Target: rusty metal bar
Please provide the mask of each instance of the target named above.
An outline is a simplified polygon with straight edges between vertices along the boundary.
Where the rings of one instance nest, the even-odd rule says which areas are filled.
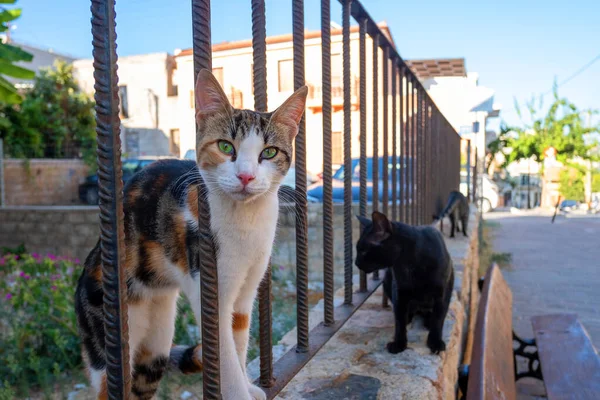
[[[253,81],[254,101],[255,111],[266,112],[268,107],[267,89],[266,48],[266,25],[265,0],[252,0],[252,36],[253,58]],[[272,273],[271,264],[269,260],[269,265],[259,287],[258,297],[259,305],[259,334],[260,356],[260,384],[264,387],[270,387],[273,383],[272,322],[272,308],[271,301]]]
[[[368,280],[367,292],[357,292],[353,294],[353,300],[351,305],[344,304],[336,307],[336,321],[331,325],[327,326],[321,323],[311,330],[310,334],[311,338],[310,345],[307,352],[297,352],[297,345],[291,349],[275,363],[274,368],[275,384],[271,387],[264,390],[268,399],[273,399],[323,346],[328,341],[377,289],[381,285],[381,280]]]
[[[392,60],[392,126],[392,180],[391,178],[392,186],[392,220],[397,222],[398,197],[397,199],[398,191],[398,185],[397,166],[398,162],[397,155],[397,86],[397,68],[395,60]]]
[[[350,58],[350,14],[351,0],[345,0],[342,6],[343,48],[343,94],[344,98],[343,105],[344,137],[344,169],[346,172],[344,175],[344,281],[344,304],[352,304],[352,269],[353,265],[352,258],[353,253],[352,234],[352,161],[351,144],[352,140],[351,121],[351,81],[350,77],[351,73]]]
[[[323,245],[324,257],[323,261],[324,285],[324,325],[330,325],[334,323],[334,267],[333,246],[334,242],[333,223],[332,180],[332,133],[331,66],[331,11],[330,0],[321,0],[321,7],[322,62],[322,76],[323,150]]]
[[[421,88],[417,88],[417,155],[419,162],[419,167],[417,179],[417,183],[419,188],[418,195],[419,212],[417,215],[417,224],[421,226],[424,222],[423,218],[425,206],[425,185],[423,185],[425,168],[425,157],[423,157],[423,141],[425,138],[423,124],[425,118],[423,104],[423,93]]]
[[[219,329],[218,279],[215,242],[214,244],[210,227],[210,211],[204,183],[202,181],[198,188],[198,206],[199,242],[200,252],[199,256],[200,268],[201,301],[202,305],[201,317],[203,350],[202,354],[203,360],[203,399],[220,399]],[[192,0],[193,57],[195,82],[200,70],[205,69],[212,70],[212,59],[210,13],[210,0]]]
[[[123,195],[119,110],[115,19],[115,0],[92,0],[91,4],[95,89],[98,172],[99,181],[100,231],[102,277],[106,365],[106,378],[108,398],[112,400],[129,398],[131,387],[127,309],[127,289],[124,270],[125,258]]]
[[[366,19],[359,22],[359,64],[360,86],[359,90],[360,104],[360,177],[359,215],[366,218],[367,210],[367,126],[366,103],[367,102],[366,93],[366,35],[368,20]],[[360,271],[360,292],[365,292],[367,289],[367,279],[365,271]]]
[[[296,202],[296,239],[297,297],[297,333],[298,339],[297,352],[307,352],[309,344],[308,307],[308,249],[307,226],[307,210],[306,189],[307,185],[306,162],[306,145],[305,116],[303,116],[295,142],[295,162],[296,174],[295,178]],[[304,0],[292,0],[293,38],[294,89],[296,90],[305,85],[304,70],[305,66],[304,57]]]
[[[417,126],[418,122],[417,115],[417,90],[415,86],[415,78],[411,76],[411,100],[410,104],[412,115],[410,126],[412,130],[410,140],[411,144],[411,148],[410,152],[412,156],[412,164],[411,183],[413,187],[411,220],[413,225],[417,225],[418,223],[417,217],[419,210],[418,195],[419,197],[419,183],[417,179],[419,172],[419,161],[417,153]]]
[[[372,72],[373,79],[372,86],[373,103],[372,108],[373,128],[372,171],[372,210],[375,211],[379,210],[379,162],[378,151],[379,145],[378,141],[379,125],[379,96],[378,92],[379,82],[378,74],[379,68],[378,54],[379,50],[379,35],[372,37],[373,47],[373,74]]]
[[[407,182],[406,178],[407,170],[406,165],[407,159],[406,148],[407,150],[406,141],[407,136],[406,133],[406,115],[407,115],[405,110],[406,100],[405,67],[400,68],[399,83],[399,89],[400,129],[400,199],[399,220],[402,222],[406,222],[407,188]]]
[[[407,105],[406,110],[407,127],[406,138],[407,171],[406,181],[408,186],[407,195],[407,206],[406,223],[413,224],[413,219],[414,203],[413,198],[415,190],[413,176],[414,169],[415,165],[412,145],[413,139],[413,95],[412,86],[409,74],[406,77],[406,101]]]
[[[372,111],[373,121],[373,138],[372,161],[372,211],[379,211],[379,167],[378,148],[379,114],[379,96],[378,91],[379,81],[378,77],[379,65],[378,58],[380,33],[372,37],[373,49],[373,74],[373,85],[372,89],[373,99]],[[375,271],[372,275],[374,279],[379,279],[379,271]]]
[[[383,74],[382,78],[383,90],[383,154],[382,165],[383,193],[382,197],[383,205],[382,209],[384,214],[389,217],[389,162],[388,158],[389,144],[389,103],[388,99],[389,91],[389,47],[383,47]]]

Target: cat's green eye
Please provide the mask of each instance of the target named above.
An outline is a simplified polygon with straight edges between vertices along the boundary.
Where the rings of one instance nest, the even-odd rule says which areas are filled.
[[[232,155],[234,151],[234,149],[233,145],[229,142],[222,140],[218,142],[218,144],[219,150],[225,154],[230,155]]]
[[[277,149],[273,147],[268,147],[270,148],[266,148],[262,151],[262,155],[261,155],[263,159],[270,159],[274,157],[277,153]]]

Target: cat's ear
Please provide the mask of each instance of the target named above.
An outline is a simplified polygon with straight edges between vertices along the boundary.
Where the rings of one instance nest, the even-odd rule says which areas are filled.
[[[229,102],[226,95],[218,82],[211,72],[203,68],[198,74],[195,87],[196,113],[196,120],[198,121],[208,115],[216,113],[227,113],[228,115],[231,113],[232,107]]]
[[[361,223],[362,227],[367,228],[372,224],[371,220],[368,219],[359,215],[356,216],[360,223]]]
[[[303,86],[294,92],[278,109],[274,111],[270,119],[271,123],[283,125],[286,129],[291,140],[297,135],[300,122],[305,109],[306,101],[308,90],[307,86]]]
[[[382,235],[383,239],[384,240],[391,235],[393,230],[391,224],[386,215],[375,210],[372,215],[373,227],[373,233],[375,234]]]

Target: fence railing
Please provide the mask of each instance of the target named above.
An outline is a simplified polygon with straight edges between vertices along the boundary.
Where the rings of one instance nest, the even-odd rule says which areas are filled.
[[[359,25],[359,51],[360,185],[359,214],[367,215],[367,115],[372,114],[372,194],[371,209],[391,213],[392,218],[410,224],[430,223],[432,215],[441,209],[450,190],[459,189],[460,138],[438,109],[416,77],[358,0],[340,0],[342,7],[343,43],[343,77],[344,171],[352,171],[350,32],[351,18]],[[370,280],[361,272],[358,292],[353,292],[352,173],[344,173],[344,304],[334,309],[333,220],[331,164],[332,109],[330,0],[321,0],[323,145],[324,197],[323,207],[324,253],[324,321],[309,332],[308,315],[308,258],[306,180],[306,145],[305,122],[301,123],[295,146],[296,186],[296,206],[297,345],[274,364],[272,354],[270,284],[270,269],[259,290],[260,348],[260,383],[270,399],[274,397],[332,336],[381,283],[377,274]],[[110,399],[129,399],[130,381],[126,294],[123,266],[125,257],[120,148],[120,131],[115,23],[115,0],[91,0],[95,76],[101,232],[108,394]],[[205,399],[220,399],[218,288],[218,278],[215,251],[209,228],[210,213],[206,197],[199,196],[200,260],[203,356],[203,387]],[[251,0],[253,61],[255,110],[267,110],[266,63],[266,19],[264,0]],[[211,39],[210,0],[192,0],[194,80],[201,69],[211,70]],[[292,0],[293,21],[294,89],[304,86],[304,1]],[[372,61],[371,92],[367,93],[367,65]],[[373,54],[367,55],[366,38],[373,40]],[[383,123],[379,133],[380,106]],[[383,169],[379,171],[380,147]],[[369,111],[367,95],[373,100]]]

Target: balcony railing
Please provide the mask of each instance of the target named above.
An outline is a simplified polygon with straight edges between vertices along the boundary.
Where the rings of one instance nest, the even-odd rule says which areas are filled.
[[[460,147],[459,136],[440,112],[416,77],[358,0],[339,0],[343,7],[343,79],[344,165],[347,171],[351,170],[351,120],[350,23],[353,18],[360,26],[360,69],[358,91],[360,110],[360,215],[367,215],[367,113],[377,116],[381,107],[383,118],[382,131],[379,133],[379,118],[374,118],[370,139],[373,144],[373,194],[372,209],[389,213],[393,219],[412,224],[428,223],[438,204],[444,201],[450,190],[459,188]],[[115,23],[115,0],[91,0],[95,76],[101,227],[101,238],[107,365],[107,385],[109,399],[126,399],[130,397],[130,377],[126,293],[123,265],[125,256],[123,212],[123,191],[119,134],[120,130]],[[361,272],[359,291],[352,292],[353,258],[351,173],[344,176],[344,304],[334,309],[332,176],[324,174],[323,228],[324,232],[324,321],[310,332],[308,321],[308,266],[306,180],[306,131],[302,121],[295,144],[296,198],[297,345],[273,365],[271,331],[270,270],[259,291],[260,347],[260,384],[272,399],[350,317],[381,283],[376,273],[370,280]],[[203,387],[205,399],[220,399],[220,373],[219,365],[218,276],[214,245],[211,238],[208,202],[205,197],[199,196],[200,260],[203,354]],[[331,130],[333,89],[331,83],[330,0],[321,0],[322,48],[323,171],[331,171]],[[255,110],[267,111],[265,0],[251,0]],[[194,79],[201,69],[211,69],[211,39],[210,0],[192,0],[194,64]],[[294,87],[304,86],[304,1],[292,0],[293,20]],[[392,164],[391,179],[387,167],[382,170],[383,192],[382,199],[378,198],[378,159],[381,155],[384,165]],[[366,64],[373,64],[372,91],[366,91]],[[371,55],[366,54],[367,35],[376,45]],[[403,159],[412,160],[413,168],[404,168]],[[373,99],[373,105],[367,110],[367,95]],[[390,180],[394,182],[390,199],[388,187]],[[383,152],[378,154],[381,139]],[[377,83],[391,81],[391,85]],[[203,187],[197,193],[206,193]]]

